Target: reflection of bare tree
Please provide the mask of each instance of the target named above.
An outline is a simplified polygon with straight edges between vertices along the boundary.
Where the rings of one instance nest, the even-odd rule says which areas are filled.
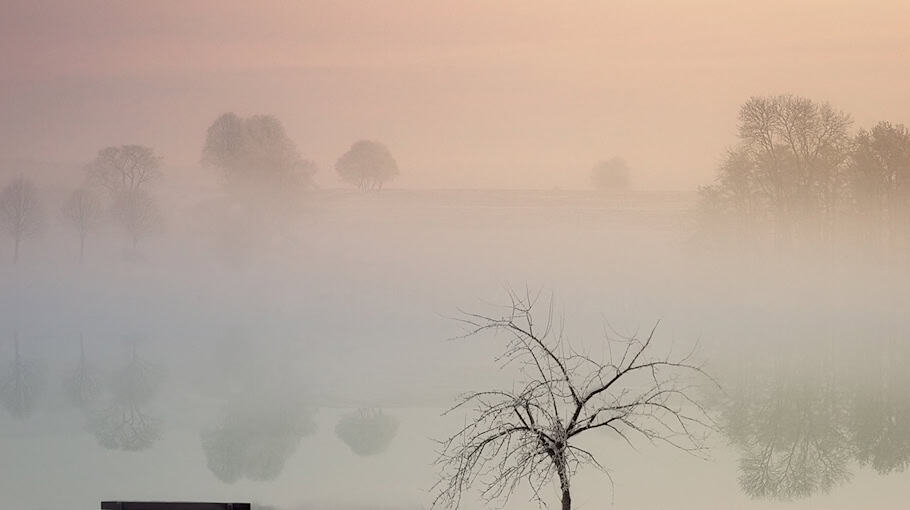
[[[13,345],[14,353],[7,372],[0,381],[0,399],[4,408],[16,419],[23,419],[29,417],[34,411],[38,396],[43,385],[43,375],[37,362],[27,359],[21,354],[18,334],[15,334]]]
[[[242,478],[260,481],[275,479],[281,472],[286,462],[296,450],[301,438],[314,432],[315,428],[310,410],[289,398],[276,398],[263,395],[250,395],[249,398],[229,403],[224,410],[220,423],[201,432],[201,441],[209,469],[223,482],[233,483]]]
[[[393,417],[384,414],[381,410],[373,409],[361,409],[341,417],[335,428],[336,435],[344,441],[355,454],[362,456],[376,455],[385,451],[397,433],[398,421]]]
[[[828,381],[796,376],[794,372],[778,370],[747,379],[741,386],[731,389],[732,401],[725,411],[728,436],[741,451],[740,470],[740,482],[744,491],[753,497],[783,499],[805,497],[820,491],[824,492],[849,479],[848,463],[850,456],[849,444],[843,418],[843,403]]]
[[[129,451],[138,451],[150,448],[161,436],[161,421],[147,414],[143,408],[157,393],[160,383],[162,372],[160,368],[141,358],[134,347],[130,362],[116,374],[111,385],[111,401],[105,406],[90,413],[88,427],[101,446],[110,449]]]
[[[79,361],[74,371],[66,381],[64,389],[70,401],[76,406],[81,409],[87,409],[90,404],[93,403],[98,396],[100,390],[100,386],[93,368],[87,361],[84,344],[84,339],[80,333],[80,356]]]

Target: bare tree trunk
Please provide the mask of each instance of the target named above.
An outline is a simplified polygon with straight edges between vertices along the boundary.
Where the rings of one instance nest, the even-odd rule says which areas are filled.
[[[569,482],[569,477],[564,464],[562,466],[558,466],[557,468],[560,480],[562,510],[571,510],[571,498]]]

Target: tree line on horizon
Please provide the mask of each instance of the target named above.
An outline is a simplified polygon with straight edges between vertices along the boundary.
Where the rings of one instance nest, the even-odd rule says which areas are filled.
[[[294,202],[302,192],[314,186],[312,179],[318,168],[315,162],[304,158],[277,118],[269,115],[254,115],[244,118],[232,113],[225,113],[217,118],[207,130],[201,160],[202,166],[218,170],[225,190],[247,206],[260,207],[265,204]],[[162,176],[162,158],[150,147],[134,144],[105,147],[83,168],[85,179],[82,185],[70,191],[60,209],[61,219],[79,238],[78,259],[84,261],[86,240],[109,218],[123,233],[128,242],[125,254],[130,257],[138,256],[138,242],[163,228],[163,213],[154,191]],[[19,175],[10,180],[0,192],[0,227],[12,242],[12,262],[18,263],[22,243],[38,235],[46,224],[46,211],[38,189],[32,179]],[[385,144],[369,140],[358,140],[338,160],[334,166],[341,179],[363,191],[378,191],[399,172],[397,163]]]
[[[751,97],[741,106],[738,117],[738,143],[727,150],[717,170],[714,183],[699,188],[696,210],[700,234],[713,240],[724,238],[742,242],[771,238],[778,247],[806,241],[828,243],[853,237],[870,244],[893,247],[910,239],[910,130],[904,125],[882,121],[869,128],[851,132],[852,116],[828,103],[793,95]]]

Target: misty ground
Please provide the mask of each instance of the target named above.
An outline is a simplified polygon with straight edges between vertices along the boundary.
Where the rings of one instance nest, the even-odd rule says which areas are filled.
[[[850,352],[859,344],[907,332],[905,270],[820,248],[792,256],[704,251],[693,240],[694,192],[634,192],[610,194],[576,191],[386,191],[374,194],[327,190],[313,192],[291,218],[269,225],[222,205],[220,197],[172,199],[165,232],[143,241],[141,254],[124,261],[122,240],[107,229],[91,240],[84,266],[71,257],[74,242],[61,227],[28,244],[25,264],[0,264],[0,331],[5,337],[18,330],[25,352],[43,365],[48,380],[34,415],[20,422],[0,413],[0,494],[9,508],[46,509],[95,508],[100,499],[249,500],[287,508],[425,508],[433,478],[434,439],[446,435],[464,416],[439,416],[459,392],[509,383],[492,358],[502,349],[493,339],[449,340],[461,332],[451,319],[460,309],[481,310],[503,303],[505,286],[552,292],[572,342],[596,346],[606,325],[630,335],[660,322],[657,339],[683,348],[698,340],[707,363],[725,374],[744,358],[789,350],[791,343]],[[589,445],[601,453],[616,486],[594,468],[583,471],[575,484],[576,508],[696,509],[717,508],[860,508],[874,500],[878,509],[903,508],[910,495],[906,472],[882,476],[857,468],[852,482],[810,499],[787,503],[751,500],[738,489],[736,454],[718,437],[709,462],[643,443],[637,453],[607,434]],[[199,431],[213,421],[228,396],[248,392],[250,375],[303,400],[315,410],[316,433],[303,438],[277,479],[223,484],[207,469]],[[117,366],[134,343],[145,357],[165,367],[162,390],[149,409],[163,420],[163,438],[142,453],[105,450],[85,430],[84,417],[62,400],[58,375],[66,372],[77,359],[79,333],[98,367]],[[335,436],[334,424],[347,410],[379,406],[401,422],[388,451],[373,457],[357,457]],[[519,493],[509,508],[533,506]],[[0,352],[5,361],[11,343],[3,341]]]

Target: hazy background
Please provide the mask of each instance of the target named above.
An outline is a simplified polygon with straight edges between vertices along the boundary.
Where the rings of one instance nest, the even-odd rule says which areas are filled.
[[[597,1],[542,2],[496,1],[243,2],[239,1],[136,2],[5,0],[0,8],[0,154],[5,158],[56,162],[64,168],[83,164],[99,147],[139,142],[155,148],[178,173],[170,178],[203,179],[196,171],[202,131],[223,111],[277,114],[303,153],[324,167],[315,179],[325,187],[338,185],[330,166],[353,139],[382,137],[405,170],[395,186],[414,188],[581,188],[588,184],[587,170],[598,160],[620,152],[637,168],[636,188],[691,189],[709,179],[722,149],[733,142],[735,112],[744,99],[755,94],[789,92],[827,100],[852,113],[861,127],[883,118],[907,119],[910,103],[906,93],[910,6],[902,1],[849,2]]]
[[[910,382],[902,369],[910,327],[909,216],[893,219],[894,239],[854,236],[865,224],[836,224],[844,239],[821,239],[808,227],[788,245],[762,231],[743,245],[700,238],[697,186],[712,183],[726,148],[737,142],[737,113],[748,97],[792,93],[831,103],[854,116],[850,134],[879,121],[909,122],[910,3],[902,2],[543,2],[493,1],[247,2],[243,1],[59,2],[0,0],[0,187],[20,174],[35,182],[46,220],[41,234],[23,240],[20,262],[13,265],[7,236],[0,245],[0,383],[9,379],[17,337],[22,356],[37,372],[34,408],[22,417],[0,408],[0,505],[29,510],[95,509],[100,499],[252,500],[290,510],[426,509],[434,476],[434,442],[464,422],[464,416],[440,417],[459,392],[513,384],[493,359],[503,346],[490,338],[453,342],[457,310],[486,311],[505,300],[505,286],[553,292],[570,338],[581,346],[601,345],[605,322],[626,333],[647,329],[659,320],[658,341],[683,347],[700,340],[707,366],[733,388],[781,371],[793,385],[776,395],[787,404],[830,385],[850,402],[822,422],[849,429],[857,415],[893,433],[875,445],[910,460]],[[644,443],[637,453],[611,435],[588,440],[614,478],[615,487],[595,469],[582,470],[573,488],[576,508],[697,509],[904,509],[910,493],[904,468],[882,475],[850,458],[851,482],[798,501],[751,499],[739,487],[740,451],[718,433],[708,462]],[[304,156],[317,162],[316,187],[264,205],[225,187],[220,170],[200,165],[207,127],[227,112],[275,115]],[[78,237],[59,211],[69,192],[86,181],[83,167],[105,146],[144,144],[164,159],[160,179],[147,185],[162,210],[160,227],[133,247],[108,212],[105,192],[103,220],[87,239],[85,262],[78,263]],[[161,435],[140,452],[100,445],[89,419],[98,409],[78,410],[68,401],[66,383],[80,360],[79,337],[107,402],[132,354],[157,368],[157,390],[141,409],[161,422]],[[236,404],[263,401],[260,416],[279,422],[303,404],[299,445],[272,448],[267,438],[253,448],[268,462],[287,453],[277,473],[263,481],[218,479],[202,438]],[[396,158],[401,173],[380,192],[360,192],[342,184],[332,165],[360,138],[382,140]],[[380,408],[399,425],[381,454],[357,456],[334,431],[339,419],[361,408]],[[630,189],[591,190],[591,167],[616,154],[630,162]],[[881,414],[856,412],[853,399],[883,407]],[[523,494],[509,508],[536,508]],[[464,510],[482,507],[470,498]]]

